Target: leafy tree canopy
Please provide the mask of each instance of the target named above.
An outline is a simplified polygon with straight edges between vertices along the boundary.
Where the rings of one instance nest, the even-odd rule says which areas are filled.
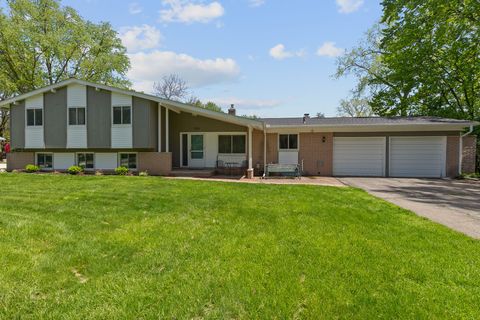
[[[59,0],[8,0],[6,11],[0,11],[0,93],[3,99],[15,94],[24,93],[43,86],[53,84],[71,77],[127,88],[130,84],[125,75],[130,65],[126,52],[116,32],[112,28],[110,24],[104,22],[97,24],[84,20],[72,7],[62,7]]]
[[[476,120],[480,119],[480,2],[476,0],[446,1],[429,0],[383,0],[383,16],[380,24],[370,30],[363,41],[356,47],[350,50],[338,60],[336,77],[352,74],[357,77],[357,86],[353,91],[353,98],[367,100],[374,113],[382,116],[407,115],[427,115]]]

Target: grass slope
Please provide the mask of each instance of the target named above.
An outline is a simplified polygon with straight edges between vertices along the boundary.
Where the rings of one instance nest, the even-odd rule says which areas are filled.
[[[1,174],[0,220],[0,318],[57,318],[88,319],[111,318],[244,318],[361,318],[480,318],[480,242],[437,225],[355,189],[307,186],[265,185],[169,180],[152,177],[79,177],[46,175]]]

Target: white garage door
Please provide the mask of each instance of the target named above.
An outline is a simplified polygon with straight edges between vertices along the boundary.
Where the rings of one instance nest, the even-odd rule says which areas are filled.
[[[334,137],[333,154],[333,174],[336,176],[385,176],[385,163],[386,137]]]
[[[395,177],[432,177],[436,178],[445,176],[446,146],[446,137],[390,137],[390,176]]]

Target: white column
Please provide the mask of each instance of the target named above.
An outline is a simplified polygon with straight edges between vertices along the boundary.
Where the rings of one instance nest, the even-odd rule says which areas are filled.
[[[161,110],[162,108],[160,102],[158,105],[158,152],[161,152],[162,144],[161,139],[162,141],[162,133],[161,116]]]
[[[166,149],[165,147],[166,152],[169,152],[169,110],[170,109],[166,108],[165,123],[166,132],[165,130],[166,141]]]
[[[248,127],[248,168],[249,170],[253,169],[253,161],[252,152],[253,148],[252,143],[253,145],[252,132],[252,127]]]
[[[264,132],[263,130],[264,136],[264,141],[263,150],[264,166],[264,171],[266,170],[267,160],[267,136],[265,128],[264,127]]]

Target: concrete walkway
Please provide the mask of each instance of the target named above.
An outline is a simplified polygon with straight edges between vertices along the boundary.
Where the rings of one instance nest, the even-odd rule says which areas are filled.
[[[324,186],[343,187],[347,186],[341,182],[337,179],[332,177],[301,177],[300,179],[294,178],[275,178],[263,179],[256,177],[253,179],[247,179],[244,177],[218,176],[214,176],[210,177],[164,177],[167,179],[181,179],[190,180],[213,181],[241,183],[267,184],[284,185],[311,185]]]
[[[340,180],[345,184],[363,189],[373,195],[386,200],[399,206],[412,211],[419,215],[480,240],[480,181],[456,180],[426,179],[375,178],[341,178]]]

